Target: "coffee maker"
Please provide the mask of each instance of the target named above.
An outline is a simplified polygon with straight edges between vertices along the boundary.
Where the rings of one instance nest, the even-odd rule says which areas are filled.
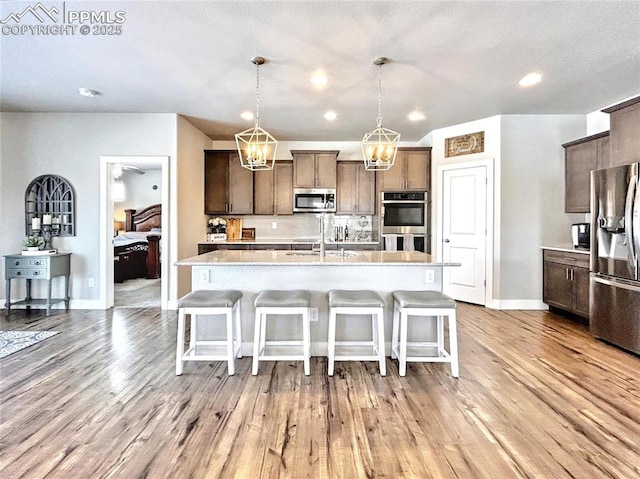
[[[572,241],[574,248],[579,248],[590,249],[590,223],[577,223],[571,225],[571,233]]]

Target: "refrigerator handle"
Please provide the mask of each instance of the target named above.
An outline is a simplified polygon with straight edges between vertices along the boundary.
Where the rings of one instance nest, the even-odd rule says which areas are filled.
[[[633,175],[630,179],[625,202],[625,212],[624,223],[626,242],[630,257],[630,261],[634,264],[634,268],[637,263],[636,248],[634,237],[639,231],[634,229],[633,221],[634,199],[636,188],[637,176]]]

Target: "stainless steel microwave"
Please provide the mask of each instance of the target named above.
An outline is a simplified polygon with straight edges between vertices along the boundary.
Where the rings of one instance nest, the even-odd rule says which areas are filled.
[[[319,188],[294,188],[293,193],[294,198],[293,207],[293,212],[336,212],[336,189],[328,188],[329,189]]]

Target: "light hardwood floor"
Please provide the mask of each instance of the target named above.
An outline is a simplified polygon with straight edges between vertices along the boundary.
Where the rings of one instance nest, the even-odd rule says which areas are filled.
[[[396,361],[388,360],[388,377],[380,377],[376,363],[336,363],[336,376],[326,377],[326,358],[312,358],[312,376],[304,377],[301,362],[263,363],[260,375],[251,377],[249,356],[237,361],[237,375],[228,377],[224,363],[187,363],[183,377],[174,376],[176,313],[131,309],[59,312],[49,317],[18,312],[10,322],[0,317],[0,329],[61,331],[59,335],[0,360],[0,478],[265,478],[288,477],[337,478],[640,478],[640,358],[593,339],[585,328],[550,312],[498,311],[459,304],[460,379],[451,378],[448,365],[410,363],[405,378],[398,377]]]

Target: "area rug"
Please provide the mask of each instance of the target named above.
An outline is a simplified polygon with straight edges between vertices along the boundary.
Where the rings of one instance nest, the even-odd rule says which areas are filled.
[[[0,359],[13,353],[43,341],[59,333],[55,331],[0,331]]]

